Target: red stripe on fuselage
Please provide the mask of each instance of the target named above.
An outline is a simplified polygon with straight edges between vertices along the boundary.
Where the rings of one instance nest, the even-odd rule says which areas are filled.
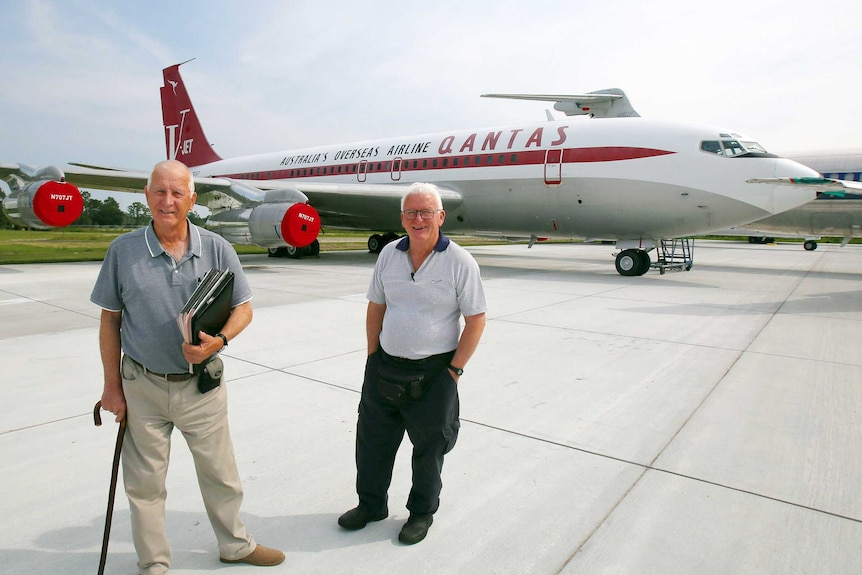
[[[392,172],[395,161],[400,160],[400,168],[394,168],[401,173],[447,169],[539,165],[545,164],[546,148],[526,151],[510,151],[491,153],[411,158],[396,157],[384,159],[371,159],[362,161],[365,165],[364,174],[375,174]],[[223,174],[213,177],[224,177],[249,180],[288,179],[346,175],[355,175],[359,172],[360,162],[328,163],[243,173]],[[562,149],[562,163],[589,163],[632,160],[671,154],[676,153],[671,151],[647,148],[627,147],[593,147]]]
[[[594,162],[618,161],[653,157],[675,153],[670,151],[646,148],[620,147],[597,147],[595,148],[581,148],[565,149],[563,152],[563,163]]]

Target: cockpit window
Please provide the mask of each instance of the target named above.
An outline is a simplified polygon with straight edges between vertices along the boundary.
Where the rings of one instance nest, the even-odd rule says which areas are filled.
[[[705,152],[721,155],[728,157],[777,157],[767,152],[763,146],[756,142],[752,141],[745,141],[728,137],[728,139],[702,141],[700,145],[700,149]],[[729,136],[726,134],[720,134],[723,136]]]
[[[721,142],[726,156],[731,157],[740,155],[746,153],[745,147],[737,140],[732,139],[730,140],[724,140]]]
[[[763,146],[756,142],[750,141],[743,141],[741,142],[749,153],[753,153],[766,154],[768,153]]]
[[[723,154],[723,152],[720,143],[717,141],[702,141],[701,144],[701,150],[706,152],[718,154]]]

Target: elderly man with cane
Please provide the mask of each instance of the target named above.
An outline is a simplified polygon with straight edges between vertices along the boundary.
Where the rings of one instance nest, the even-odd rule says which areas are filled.
[[[129,501],[133,539],[141,575],[162,575],[170,568],[171,552],[165,529],[165,483],[173,428],[180,429],[191,451],[205,508],[218,542],[221,562],[269,566],[283,562],[283,552],[257,544],[239,517],[243,493],[234,455],[227,418],[227,393],[222,381],[222,361],[216,355],[252,321],[251,292],[235,251],[224,238],[191,224],[186,218],[196,199],[192,174],[184,164],[171,160],[156,164],[144,192],[153,218],[149,226],[120,236],[110,245],[90,300],[102,308],[99,337],[104,376],[102,407],[127,422],[122,461],[124,487]],[[201,278],[212,268],[234,272],[232,311],[219,334],[199,333],[200,344],[184,343],[176,318]],[[201,373],[190,373],[189,364],[207,364]]]

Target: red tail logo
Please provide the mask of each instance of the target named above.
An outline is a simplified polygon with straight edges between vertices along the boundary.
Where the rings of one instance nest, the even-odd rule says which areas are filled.
[[[160,88],[167,159],[176,159],[191,167],[198,166],[221,160],[220,156],[210,146],[195,112],[179,72],[180,63],[163,69],[164,86]]]

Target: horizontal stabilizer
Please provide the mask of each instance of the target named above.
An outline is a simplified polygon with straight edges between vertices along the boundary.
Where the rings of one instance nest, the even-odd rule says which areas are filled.
[[[598,118],[623,117],[639,117],[638,113],[634,110],[624,92],[619,89],[606,89],[579,95],[504,94],[485,94],[480,97],[528,100],[555,102],[554,109],[563,112],[568,116],[583,115]]]

